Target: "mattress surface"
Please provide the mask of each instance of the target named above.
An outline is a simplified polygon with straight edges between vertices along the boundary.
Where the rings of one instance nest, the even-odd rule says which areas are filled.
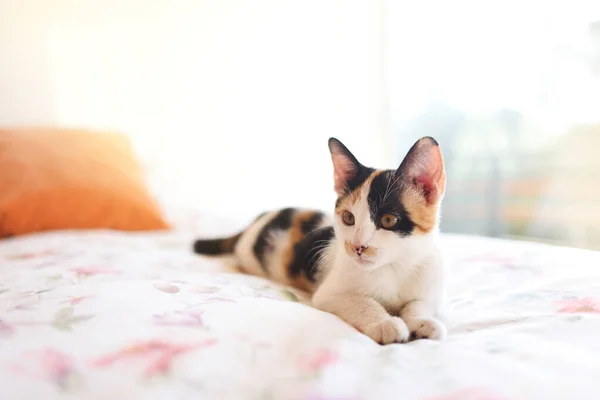
[[[194,235],[188,232],[156,233],[125,233],[102,231],[42,233],[0,242],[0,399],[62,398],[66,395],[79,399],[332,399],[427,399],[431,400],[520,399],[598,399],[600,395],[600,255],[595,252],[475,237],[442,235],[442,243],[446,260],[448,290],[446,316],[449,333],[444,343],[422,340],[402,345],[379,346],[334,316],[308,307],[301,294],[259,278],[238,274],[220,260],[196,256],[189,249]],[[211,232],[211,225],[204,225],[205,232]]]

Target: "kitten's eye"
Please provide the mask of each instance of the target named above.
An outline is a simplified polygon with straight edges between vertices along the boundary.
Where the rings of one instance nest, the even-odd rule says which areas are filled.
[[[344,211],[342,214],[342,220],[345,225],[350,226],[354,225],[355,221],[354,215],[350,212],[348,211]]]
[[[384,229],[392,229],[398,222],[398,218],[395,216],[390,214],[386,214],[381,217],[380,221],[381,225]]]

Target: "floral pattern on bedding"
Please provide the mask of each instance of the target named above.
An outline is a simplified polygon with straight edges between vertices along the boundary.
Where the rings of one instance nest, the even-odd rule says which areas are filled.
[[[594,252],[472,237],[442,236],[442,245],[447,258],[448,292],[446,318],[450,336],[442,343],[424,340],[403,345],[379,346],[330,314],[311,309],[304,294],[259,278],[235,273],[230,261],[194,256],[189,249],[193,236],[177,232],[169,234],[139,234],[108,232],[58,232],[0,241],[0,398],[60,398],[66,393],[83,398],[164,398],[332,400],[353,399],[399,399],[457,400],[597,398],[600,389],[600,346],[597,339],[600,331],[600,255]]]

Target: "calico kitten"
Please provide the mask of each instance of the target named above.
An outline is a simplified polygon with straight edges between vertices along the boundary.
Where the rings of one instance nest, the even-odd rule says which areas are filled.
[[[442,259],[437,244],[439,208],[445,189],[445,174],[442,154],[436,141],[430,137],[423,137],[414,144],[397,170],[380,170],[363,166],[339,140],[331,137],[329,144],[334,173],[334,188],[338,196],[333,219],[320,211],[289,208],[261,214],[247,229],[233,237],[213,240],[196,240],[193,251],[200,254],[213,254],[233,253],[244,272],[265,277],[312,293],[312,304],[316,308],[336,315],[380,344],[405,342],[412,338],[443,339],[447,330],[437,318],[444,296]]]

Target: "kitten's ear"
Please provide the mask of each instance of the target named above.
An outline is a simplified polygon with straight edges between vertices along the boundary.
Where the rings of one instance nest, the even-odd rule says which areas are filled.
[[[340,196],[347,192],[347,183],[357,177],[362,166],[352,154],[340,141],[335,138],[330,138],[328,142],[329,149],[331,154],[334,171],[334,188],[336,193]]]
[[[438,202],[442,197],[444,193],[446,180],[443,157],[439,146],[436,140],[431,137],[423,137],[416,142],[409,151],[396,172],[396,175],[402,177],[403,180],[414,187],[424,198],[428,204],[433,204]]]

